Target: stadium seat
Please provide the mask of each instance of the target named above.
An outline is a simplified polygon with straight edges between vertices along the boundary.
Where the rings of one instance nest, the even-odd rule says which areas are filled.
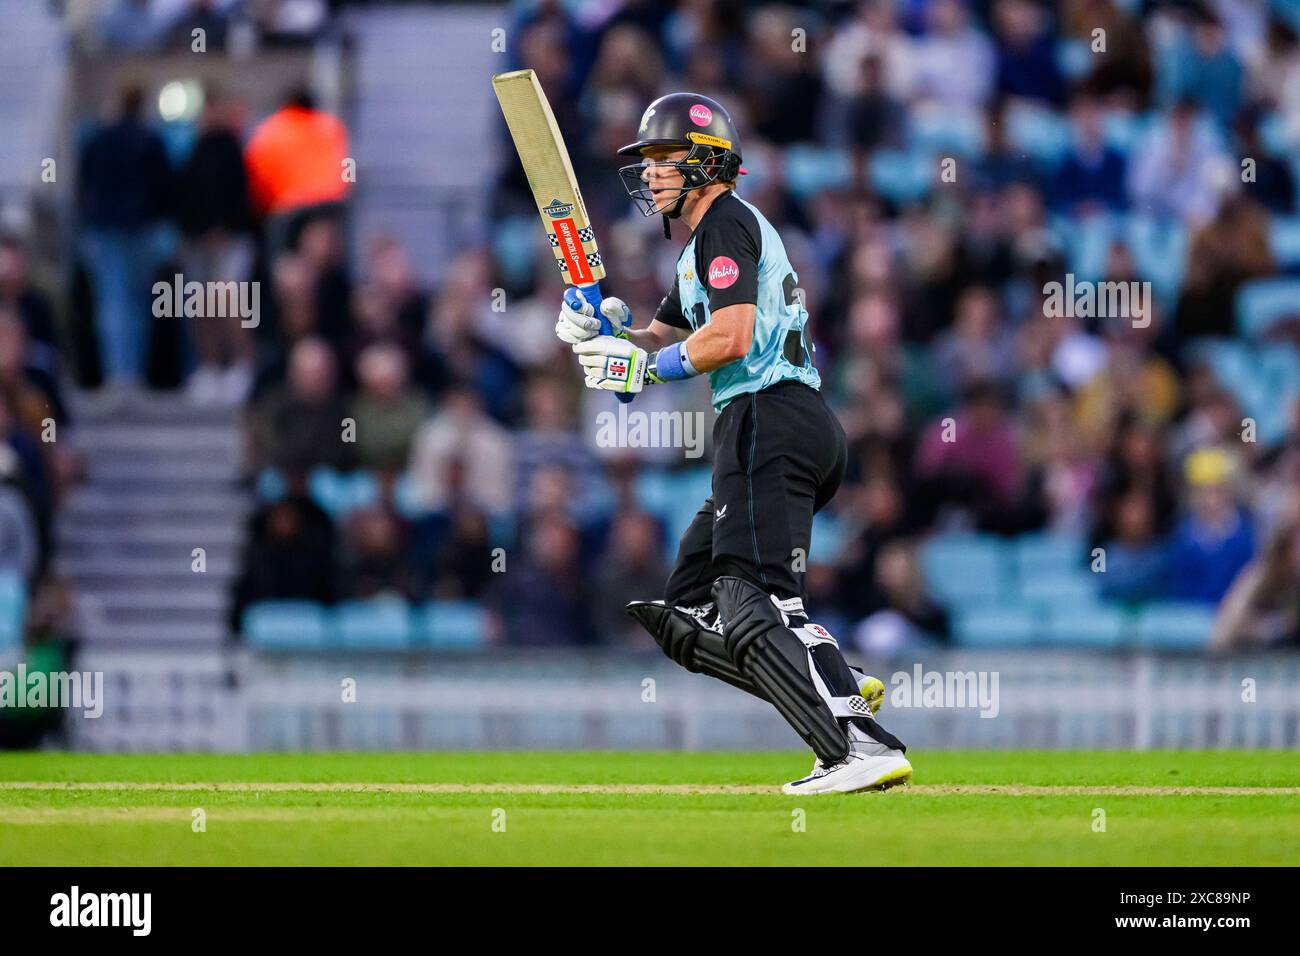
[[[268,601],[252,605],[246,610],[243,620],[243,635],[248,646],[264,650],[315,650],[323,648],[327,643],[327,616],[325,608],[316,603],[304,601]]]
[[[379,598],[375,599],[350,601],[339,605],[334,614],[334,628],[340,646],[352,649],[381,650],[402,650],[410,648],[412,633],[411,611],[407,603],[399,598]]]
[[[981,155],[985,149],[985,131],[982,116],[976,111],[931,107],[912,111],[909,117],[907,135],[908,146],[917,153],[928,153],[969,158]]]
[[[1071,146],[1072,132],[1068,121],[1064,116],[1044,107],[1025,103],[1018,103],[1008,108],[1005,118],[1009,143],[1027,153],[1033,159],[1045,165],[1056,166]]]
[[[487,645],[486,614],[480,605],[472,602],[443,600],[430,602],[417,611],[416,639],[436,650],[479,650]]]
[[[1064,571],[1045,570],[1022,575],[1020,582],[1020,596],[1024,601],[1047,607],[1067,606],[1071,607],[1086,606],[1097,600],[1099,587],[1098,576],[1086,570],[1068,570]]]
[[[1214,607],[1205,604],[1181,602],[1152,602],[1142,607],[1139,612],[1136,627],[1136,638],[1139,646],[1149,649],[1191,650],[1204,648],[1208,642],[1214,618]]]
[[[393,504],[398,513],[407,519],[417,519],[424,516],[425,510],[422,504],[418,502],[415,487],[415,483],[409,473],[405,473],[398,477],[394,485],[393,496]]]
[[[502,221],[493,228],[492,238],[495,261],[512,284],[521,285],[529,281],[535,258],[536,220],[530,216],[513,216]]]
[[[1129,216],[1124,230],[1137,272],[1152,284],[1153,291],[1163,299],[1173,299],[1182,282],[1189,239],[1186,228],[1179,224],[1157,220],[1145,215],[1136,214]]]
[[[1049,643],[1054,645],[1084,648],[1118,648],[1125,644],[1128,636],[1130,620],[1122,608],[1096,603],[1089,605],[1080,605],[1047,608],[1045,615],[1045,634]]]
[[[1087,566],[1086,542],[1078,536],[1042,532],[1021,535],[1012,542],[1018,573],[1022,582],[1037,574],[1050,573],[1067,573],[1085,570]]]
[[[911,151],[893,150],[879,150],[872,156],[868,173],[872,187],[879,195],[897,205],[906,205],[924,198],[931,190],[937,178],[939,158],[930,154]]]
[[[287,483],[282,473],[278,469],[268,468],[262,470],[257,477],[257,493],[260,500],[267,502],[278,501],[284,497],[287,492]]]
[[[841,189],[849,186],[852,170],[849,158],[844,151],[809,145],[793,145],[786,151],[784,169],[787,187],[797,197],[804,198],[828,189]]]
[[[1041,636],[1042,627],[1039,615],[1023,605],[1000,605],[966,609],[955,615],[953,631],[954,640],[958,645],[969,648],[1022,647],[1037,643]]]
[[[317,467],[310,473],[308,487],[309,494],[314,502],[335,519],[342,517],[350,510],[351,504],[346,476],[329,467]]]
[[[1260,118],[1258,125],[1260,140],[1267,152],[1275,157],[1284,158],[1292,154],[1297,144],[1293,141],[1286,116],[1271,110]],[[1292,4],[1296,9],[1300,9],[1300,4]]]
[[[1066,250],[1068,266],[1078,280],[1099,281],[1103,279],[1110,250],[1119,235],[1119,221],[1110,215],[1098,214],[1081,219],[1068,217],[1056,217],[1052,224],[1053,231]]]
[[[819,564],[836,563],[844,549],[850,530],[846,522],[837,516],[824,510],[814,516],[811,543],[811,555]]]
[[[1057,41],[1055,51],[1055,62],[1064,76],[1072,80],[1082,80],[1093,68],[1094,55],[1087,40],[1081,39],[1063,39]]]
[[[1300,217],[1280,217],[1276,216],[1271,218],[1270,229],[1270,248],[1277,267],[1282,270],[1300,270]]]
[[[1259,373],[1265,378],[1271,388],[1282,394],[1285,390],[1300,387],[1300,351],[1292,343],[1278,342],[1261,346],[1257,351]]]
[[[1003,540],[988,535],[956,534],[932,538],[923,545],[921,551],[921,566],[929,591],[943,603],[964,605],[998,602],[1006,597],[1011,560]]]
[[[1239,333],[1250,338],[1260,338],[1275,325],[1287,319],[1300,318],[1300,278],[1260,278],[1246,283],[1237,292],[1235,302],[1236,328]]]
[[[26,607],[26,589],[20,576],[12,573],[0,573],[0,648],[15,647],[21,644],[24,630]]]
[[[1146,133],[1148,122],[1146,118],[1140,115],[1118,110],[1114,110],[1107,113],[1103,120],[1103,137],[1106,144],[1128,155]]]
[[[691,469],[675,473],[671,485],[672,505],[669,516],[668,537],[674,540],[683,532],[703,504],[712,495],[712,473],[709,467]]]

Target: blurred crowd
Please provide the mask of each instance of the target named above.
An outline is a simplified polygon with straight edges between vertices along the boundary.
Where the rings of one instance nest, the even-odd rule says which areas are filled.
[[[693,89],[722,101],[739,127],[748,175],[739,191],[775,224],[800,275],[825,391],[851,438],[847,481],[825,515],[835,543],[809,556],[812,616],[851,641],[885,616],[936,642],[948,637],[950,612],[928,590],[918,553],[930,536],[962,530],[1010,536],[1047,531],[1077,542],[1083,568],[1103,549],[1102,597],[1124,604],[1169,598],[1220,607],[1214,642],[1229,647],[1300,643],[1300,402],[1292,389],[1284,427],[1267,441],[1243,438],[1245,410],[1198,348],[1203,341],[1235,336],[1234,300],[1245,283],[1282,272],[1270,245],[1270,225],[1298,213],[1292,159],[1264,143],[1300,140],[1300,16],[1292,3],[896,0],[792,6],[688,0],[679,3],[515,4],[511,64],[536,68],[564,130],[610,270],[605,285],[645,321],[667,290],[685,234],[677,223],[670,243],[630,206],[618,181],[616,148],[633,139],[644,106],[668,90]],[[498,641],[523,644],[648,644],[620,611],[625,600],[660,596],[678,528],[640,494],[648,477],[681,475],[702,465],[670,450],[603,449],[591,437],[600,403],[550,333],[562,288],[518,164],[507,160],[492,184],[491,234],[448,264],[433,288],[418,283],[407,250],[390,235],[364,236],[354,262],[348,251],[348,187],[332,174],[347,149],[347,128],[298,90],[269,119],[250,125],[241,104],[210,90],[188,157],[178,164],[163,150],[138,90],[82,146],[78,225],[106,397],[145,381],[149,275],[174,264],[189,279],[262,281],[261,322],[197,321],[181,371],[194,403],[239,407],[247,422],[248,474],[263,500],[251,523],[231,622],[261,599],[464,599],[489,607]],[[1136,317],[1072,318],[1045,314],[1042,288],[1068,271],[1062,235],[1098,218],[1135,215],[1186,237],[1186,262]],[[0,249],[0,428],[33,489],[49,463],[30,439],[41,410],[58,406],[47,306],[25,291],[20,243]],[[912,142],[919,127],[972,132],[951,181],[940,179],[916,196],[885,189],[873,171]],[[1069,127],[1067,146],[1051,162],[1013,143],[1011,116],[1046,115]],[[1100,279],[1151,279],[1122,227],[1102,253]],[[812,149],[848,157],[844,173],[809,187],[799,168]],[[688,386],[650,394],[644,407],[706,409],[708,396]],[[183,236],[170,261],[153,247],[153,229],[166,221]],[[370,489],[345,507],[337,488],[360,475]],[[1136,117],[1143,132],[1122,142],[1111,131]],[[228,7],[217,0],[187,5],[194,16]],[[31,500],[38,531],[49,522],[38,492]],[[1268,348],[1295,349],[1292,324]]]
[[[143,0],[62,0],[73,36],[84,51],[92,53],[141,54],[198,49],[204,52],[250,53],[257,47],[295,46],[310,42],[328,26],[330,8],[339,6],[338,0]]]

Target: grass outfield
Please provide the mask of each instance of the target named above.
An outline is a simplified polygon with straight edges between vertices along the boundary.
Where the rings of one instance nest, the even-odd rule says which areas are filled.
[[[0,754],[0,865],[372,865],[697,864],[1012,865],[1016,864],[1171,865],[1300,864],[1300,759],[1288,752],[1037,753],[932,752],[917,755],[915,785],[877,794],[785,797],[775,785],[805,771],[808,759],[798,754],[563,753],[202,755]],[[206,813],[206,833],[191,828],[195,808]],[[1093,832],[1095,809],[1105,811],[1105,832]]]

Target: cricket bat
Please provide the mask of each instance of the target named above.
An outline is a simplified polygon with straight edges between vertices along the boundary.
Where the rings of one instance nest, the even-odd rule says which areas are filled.
[[[580,290],[601,323],[601,334],[613,334],[613,329],[599,310],[602,299],[599,282],[606,275],[603,263],[563,138],[544,92],[533,70],[518,70],[493,76],[492,82],[542,220],[552,251],[565,281],[571,288],[565,292],[565,302],[575,309],[579,306],[574,290]],[[618,393],[619,399],[627,403],[633,395]]]

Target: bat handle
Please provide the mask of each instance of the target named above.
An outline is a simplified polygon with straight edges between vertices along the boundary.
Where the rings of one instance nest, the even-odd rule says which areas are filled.
[[[595,316],[600,320],[600,335],[613,335],[613,328],[601,312],[600,307],[603,297],[598,283],[593,283],[579,288],[570,287],[565,293],[564,297],[566,302],[571,308],[578,309],[579,305],[576,292],[581,291],[585,300],[594,308]],[[629,393],[616,393],[617,398],[624,403],[633,401],[634,395]]]

